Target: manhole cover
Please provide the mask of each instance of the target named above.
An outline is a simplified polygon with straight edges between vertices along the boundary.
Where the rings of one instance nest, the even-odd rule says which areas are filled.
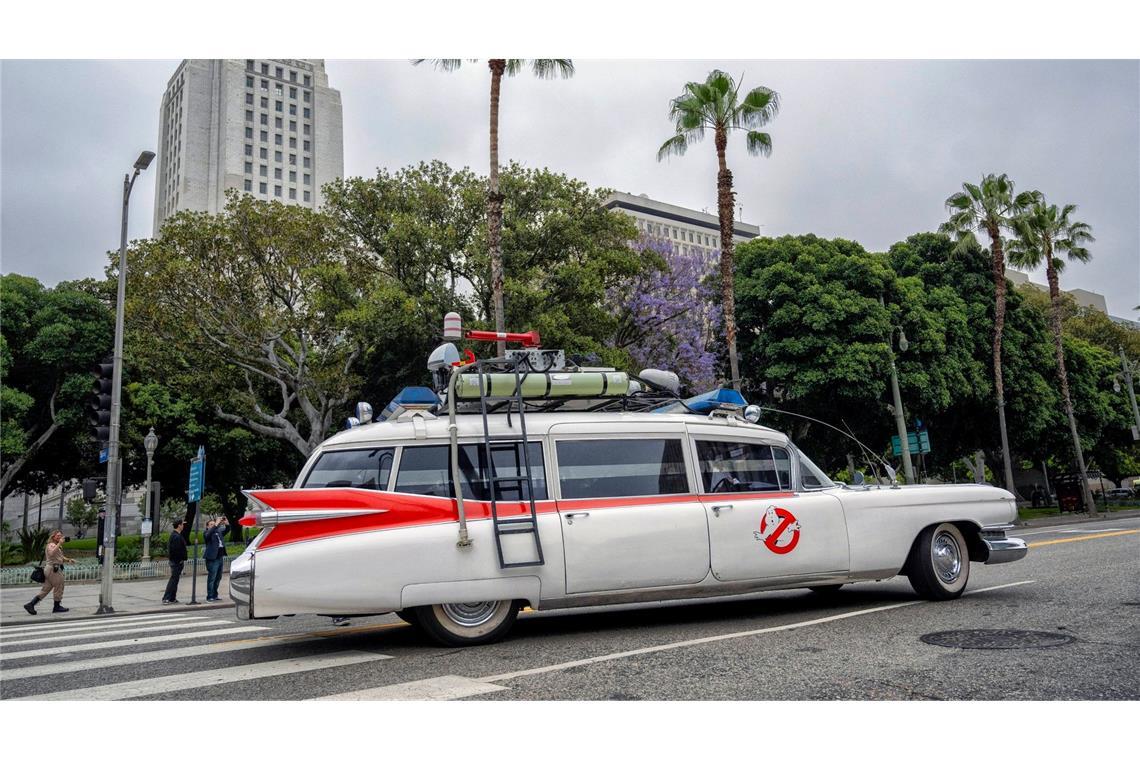
[[[1072,636],[1048,632],[1024,630],[998,629],[981,629],[979,630],[967,630],[945,631],[926,634],[920,637],[922,641],[929,644],[953,648],[974,649],[1016,649],[1049,647],[1065,645],[1075,640]]]

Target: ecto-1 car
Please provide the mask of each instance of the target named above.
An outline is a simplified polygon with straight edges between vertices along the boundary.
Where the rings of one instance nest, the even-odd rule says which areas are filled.
[[[359,423],[324,442],[309,458],[292,488],[248,491],[250,510],[241,522],[262,530],[231,567],[230,592],[241,620],[307,613],[340,617],[394,612],[441,645],[487,644],[506,635],[523,605],[543,609],[728,595],[765,590],[803,588],[829,593],[846,584],[905,575],[921,598],[942,601],[962,595],[974,561],[993,565],[1023,558],[1025,542],[1005,535],[1017,513],[1011,493],[985,485],[849,487],[834,483],[782,433],[757,423],[758,410],[728,389],[681,401],[670,373],[647,371],[634,378],[608,368],[577,367],[560,352],[539,349],[536,334],[505,334],[524,345],[501,359],[462,362],[452,343],[439,347],[429,362],[436,388],[405,389],[374,422],[368,405],[358,405]],[[468,338],[499,337],[468,331]]]

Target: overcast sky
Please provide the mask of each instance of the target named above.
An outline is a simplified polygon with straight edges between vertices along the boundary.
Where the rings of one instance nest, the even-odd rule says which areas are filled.
[[[1069,267],[1061,284],[1101,292],[1114,315],[1138,318],[1132,308],[1140,302],[1140,67],[1137,62],[974,62],[610,61],[577,59],[574,79],[542,81],[521,75],[503,84],[500,159],[555,169],[589,182],[715,213],[715,157],[711,140],[692,148],[687,156],[657,163],[656,150],[670,134],[666,105],[684,83],[719,67],[744,78],[745,87],[765,85],[781,93],[781,113],[769,127],[774,147],[770,159],[749,157],[740,135],[730,143],[729,157],[745,222],[760,224],[764,235],[807,234],[855,239],[871,250],[881,250],[915,232],[934,229],[945,217],[944,198],[987,172],[1007,172],[1021,189],[1041,189],[1052,203],[1078,203],[1078,217],[1094,229],[1093,262]],[[4,61],[0,68],[0,270],[35,276],[47,283],[102,274],[107,250],[118,246],[121,177],[142,149],[155,149],[161,94],[178,61]],[[399,61],[329,61],[330,84],[341,91],[344,107],[346,175],[363,175],[435,158],[486,172],[488,71],[480,63],[449,74]],[[130,237],[150,236],[155,179],[151,171],[141,178],[132,197]]]

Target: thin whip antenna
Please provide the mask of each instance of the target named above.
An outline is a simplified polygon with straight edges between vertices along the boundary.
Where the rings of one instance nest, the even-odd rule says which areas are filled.
[[[802,414],[768,407],[761,407],[762,411],[779,413],[802,418],[820,424],[837,432],[855,442],[865,454],[864,458],[874,470],[874,464],[868,459],[866,455],[873,457],[886,467],[886,463],[877,455],[852,434],[822,420]],[[878,474],[876,470],[876,478]]]

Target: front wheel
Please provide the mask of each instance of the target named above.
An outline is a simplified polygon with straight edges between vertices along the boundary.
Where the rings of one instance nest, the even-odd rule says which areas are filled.
[[[943,523],[926,528],[919,534],[907,563],[907,576],[914,590],[923,598],[934,601],[943,601],[958,598],[964,591],[969,577],[970,561],[966,541],[957,527],[949,523]]]
[[[470,603],[440,604],[416,608],[415,615],[420,628],[431,638],[442,645],[455,647],[488,644],[500,640],[508,633],[518,615],[518,606],[513,599]]]

